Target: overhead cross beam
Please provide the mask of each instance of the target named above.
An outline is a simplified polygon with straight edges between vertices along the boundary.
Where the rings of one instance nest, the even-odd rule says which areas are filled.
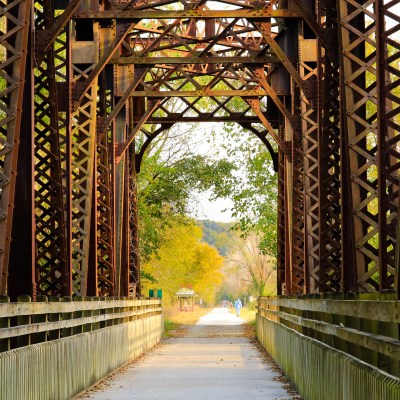
[[[161,19],[183,19],[190,18],[203,19],[226,18],[239,18],[261,20],[275,18],[298,18],[302,17],[302,13],[297,10],[280,10],[268,8],[266,9],[261,9],[249,10],[245,9],[231,10],[213,10],[209,9],[179,10],[174,11],[170,10],[148,10],[144,11],[138,10],[130,10],[118,11],[114,10],[96,11],[82,11],[74,13],[74,18],[79,19],[79,18],[108,19],[132,20]]]

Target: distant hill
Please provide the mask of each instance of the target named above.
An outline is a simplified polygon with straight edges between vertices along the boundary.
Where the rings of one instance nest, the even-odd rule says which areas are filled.
[[[234,226],[234,222],[227,223],[208,220],[197,220],[196,222],[203,232],[203,241],[216,248],[222,256],[226,256],[230,239],[231,232],[230,234],[229,230]]]

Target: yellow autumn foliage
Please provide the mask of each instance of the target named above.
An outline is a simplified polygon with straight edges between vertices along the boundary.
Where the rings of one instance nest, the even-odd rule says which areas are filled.
[[[222,276],[221,269],[223,265],[223,259],[215,248],[205,243],[201,242],[202,232],[200,228],[193,223],[187,224],[175,224],[165,233],[162,246],[159,249],[157,254],[151,257],[149,262],[145,263],[142,267],[145,272],[151,274],[157,281],[157,283],[145,283],[143,286],[143,293],[147,294],[149,289],[157,288],[163,290],[163,304],[166,306],[170,305],[173,301],[175,293],[182,288],[188,288],[193,289],[198,296],[197,299],[202,299],[204,303],[213,304],[215,301],[215,295],[222,282]]]

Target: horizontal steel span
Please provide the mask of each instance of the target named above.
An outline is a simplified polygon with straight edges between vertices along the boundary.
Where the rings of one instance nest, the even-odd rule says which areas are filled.
[[[136,91],[132,93],[132,97],[153,97],[157,98],[174,97],[219,97],[223,96],[236,97],[260,97],[267,96],[268,92],[264,90],[214,90],[205,88],[205,89],[196,90],[190,91],[150,91]]]
[[[146,65],[154,65],[171,64],[175,65],[177,64],[181,65],[200,64],[206,65],[211,64],[219,64],[223,65],[230,64],[257,64],[262,65],[267,64],[280,63],[280,59],[277,57],[269,56],[265,57],[227,56],[203,56],[205,57],[198,56],[188,57],[185,52],[179,57],[150,57],[130,56],[114,58],[110,60],[110,64],[123,65],[127,64]]]
[[[74,14],[74,18],[112,19],[117,19],[137,21],[149,19],[180,19],[195,18],[199,19],[230,18],[260,19],[283,18],[301,18],[303,14],[300,11],[283,9],[272,9],[272,7],[264,9],[237,9],[230,10],[216,9],[168,10],[144,10],[136,9],[120,10],[116,9],[112,10],[96,11],[79,11]]]

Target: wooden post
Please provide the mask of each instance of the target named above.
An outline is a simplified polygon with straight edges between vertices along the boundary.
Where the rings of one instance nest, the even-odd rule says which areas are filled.
[[[10,340],[11,339],[7,338],[5,339],[1,339],[0,342],[0,352],[4,352],[10,350]],[[10,326],[10,318],[8,317],[3,317],[5,318],[0,318],[0,329],[3,328],[9,328]],[[3,303],[9,303],[11,299],[7,296],[0,296],[0,304]]]
[[[55,330],[49,331],[49,340],[54,340],[59,339],[61,334],[60,329]],[[53,322],[60,321],[61,319],[61,314],[59,313],[52,313],[48,315],[48,320],[49,322]],[[50,302],[61,302],[61,298],[60,297],[52,296],[49,299]]]
[[[100,329],[105,327],[109,326],[109,321],[108,320],[100,322]],[[108,313],[107,309],[103,308],[100,311],[100,315],[104,315]],[[103,297],[102,298],[101,296],[100,301],[104,301],[109,300],[109,298]]]
[[[72,334],[72,328],[65,328],[61,330],[61,334],[63,338],[66,337],[71,336]],[[62,320],[68,320],[72,319],[73,315],[72,313],[63,313],[61,317]],[[72,297],[68,296],[66,296],[63,298],[63,302],[72,302]]]
[[[98,306],[96,309],[97,310],[92,311],[92,315],[95,316],[100,316],[101,312],[101,311]],[[92,330],[96,330],[100,329],[100,323],[98,322],[92,324]],[[92,300],[97,302],[100,301],[100,297],[93,297],[93,299]]]
[[[32,335],[31,344],[42,343],[47,341],[48,330],[43,332],[40,332]],[[48,322],[47,315],[48,314],[40,314],[32,316],[33,321],[31,322],[38,323],[44,323]],[[42,302],[46,303],[48,299],[47,300],[47,296],[43,295],[39,295],[36,299],[36,302]]]
[[[83,327],[84,326],[80,325],[73,328],[72,329],[72,334],[74,335],[79,334],[83,332]],[[83,312],[81,311],[75,311],[74,314],[73,318],[75,319],[83,317]],[[84,301],[84,297],[80,296],[76,296],[73,300],[77,302]]]
[[[17,337],[17,347],[21,347],[26,346],[31,344],[31,338],[29,334],[28,335],[24,335]],[[25,325],[29,325],[31,322],[31,316],[29,315],[22,315],[17,317],[17,326]],[[18,296],[18,302],[31,302],[31,297],[26,295],[22,296]]]
[[[93,330],[92,324],[84,324],[86,325],[82,325],[82,332],[89,332]],[[87,311],[81,311],[82,317],[90,317],[94,315],[95,311],[89,310]],[[81,301],[89,302],[93,301],[93,298],[91,297],[85,297],[81,299],[83,300]]]

